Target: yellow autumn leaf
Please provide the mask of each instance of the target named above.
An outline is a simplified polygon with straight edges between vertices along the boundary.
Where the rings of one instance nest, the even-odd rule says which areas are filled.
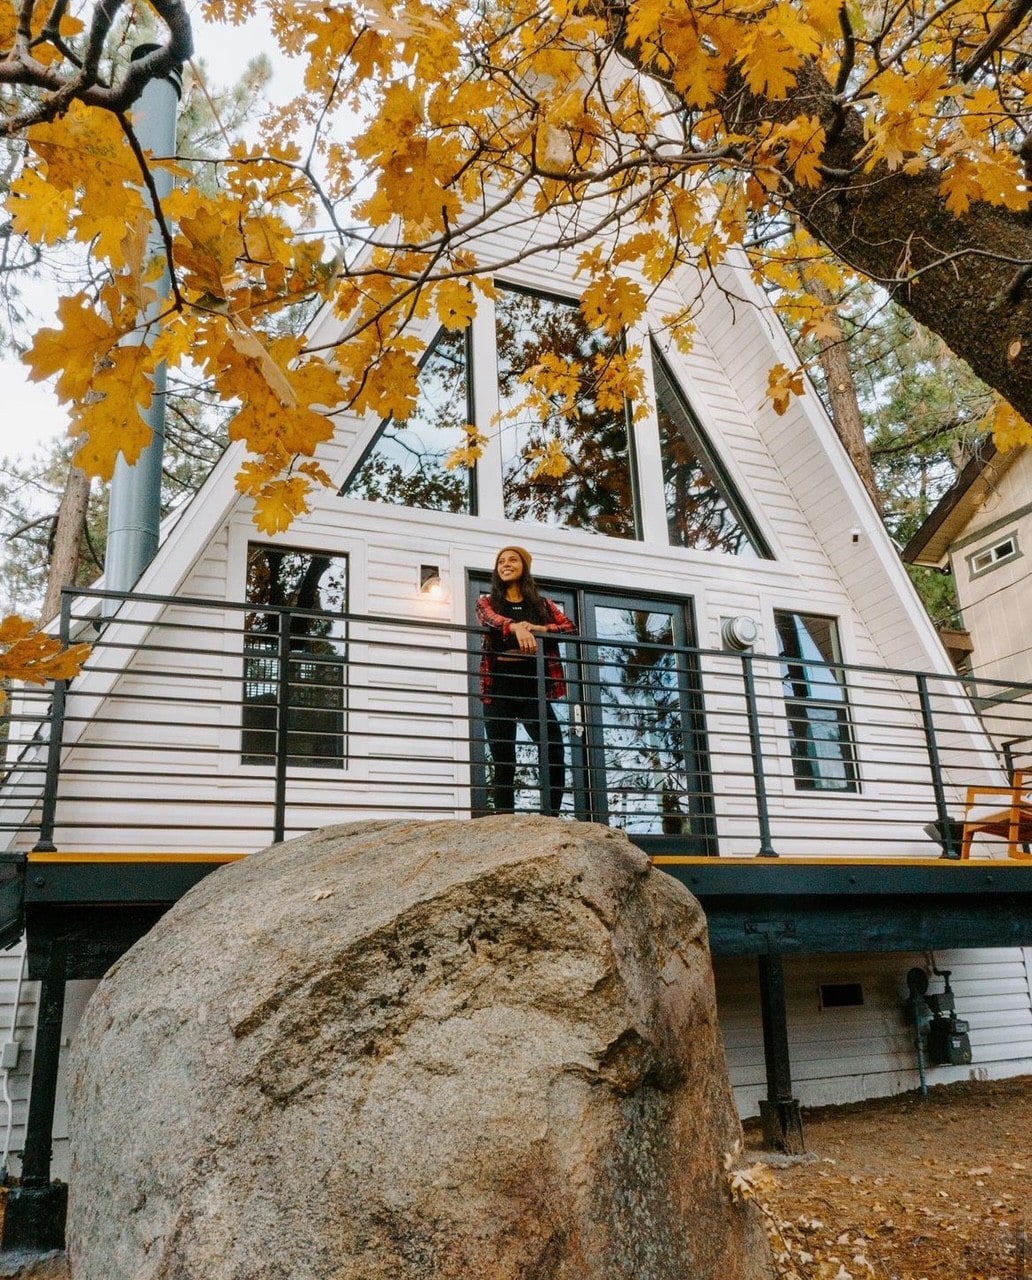
[[[584,370],[578,361],[566,358],[553,351],[544,351],[538,363],[527,369],[521,376],[521,381],[531,387],[544,402],[550,401],[556,404],[566,413],[575,413],[577,400],[582,390]]]
[[[0,620],[0,680],[14,680],[39,684],[52,680],[69,680],[77,674],[90,652],[90,646],[81,644],[65,647],[58,638],[43,631],[35,624],[17,615],[10,615]]]
[[[46,327],[38,330],[29,349],[23,358],[30,368],[30,378],[37,382],[56,375],[55,390],[60,400],[74,402],[83,400],[91,388],[96,368],[124,335],[88,302],[84,293],[60,298],[58,304],[58,317],[61,327],[56,329]]]
[[[463,429],[466,436],[465,444],[457,447],[449,454],[444,464],[446,469],[453,470],[461,466],[472,468],[483,455],[484,448],[488,442],[488,438],[484,435],[472,424],[464,424]]]
[[[309,512],[310,508],[307,498],[311,488],[311,481],[307,476],[295,475],[284,478],[269,478],[268,469],[256,463],[246,463],[237,476],[237,489],[253,499],[255,524],[263,533],[274,534],[287,530],[296,518]]]
[[[56,244],[68,235],[71,212],[75,204],[75,190],[55,188],[33,169],[27,167],[11,185],[7,203],[14,230],[38,244]]]
[[[802,328],[804,335],[818,340],[837,341],[842,338],[842,327],[835,315],[829,309],[804,320]]]
[[[1016,447],[1032,445],[1032,426],[1005,401],[997,399],[983,421],[982,426],[991,433],[996,445],[1002,452]]]
[[[776,412],[781,416],[787,411],[792,397],[802,395],[805,388],[803,373],[801,367],[790,371],[786,366],[779,362],[768,372],[768,396]]]
[[[647,302],[645,292],[637,282],[626,278],[604,274],[595,279],[586,289],[581,299],[581,311],[590,327],[601,330],[614,337],[637,322],[644,313]]]
[[[418,395],[418,364],[412,352],[404,349],[391,349],[382,353],[365,372],[350,398],[356,412],[372,412],[382,418],[392,417],[406,422],[415,407]]]
[[[570,462],[563,449],[561,441],[553,436],[544,446],[530,448],[525,451],[527,459],[536,463],[531,476],[531,480],[548,479],[559,479],[570,470]]]
[[[229,342],[240,354],[252,362],[283,406],[293,406],[297,404],[297,398],[286,370],[278,363],[273,354],[254,331],[239,321],[229,328],[228,336]]]
[[[467,328],[476,313],[476,303],[471,287],[467,282],[459,280],[446,280],[439,285],[436,291],[435,300],[436,311],[441,322],[447,329],[456,330]]]
[[[944,195],[947,207],[955,216],[960,217],[968,211],[972,202],[980,199],[983,193],[982,183],[977,166],[966,158],[958,157],[950,166],[940,181],[939,190]]]
[[[297,472],[307,476],[322,487],[329,488],[333,486],[332,478],[323,467],[314,461],[309,460],[298,465]]]
[[[805,58],[813,56],[820,50],[820,35],[801,15],[794,5],[781,2],[768,12],[760,22],[745,28],[736,59],[749,86],[754,92],[766,94],[773,98],[783,97],[796,83],[797,73]]]
[[[149,408],[153,395],[153,353],[145,345],[126,345],[113,349],[94,375],[89,396],[73,410],[70,434],[80,440],[74,462],[89,474],[110,481],[119,452],[131,466],[151,441],[153,432],[140,411]]]

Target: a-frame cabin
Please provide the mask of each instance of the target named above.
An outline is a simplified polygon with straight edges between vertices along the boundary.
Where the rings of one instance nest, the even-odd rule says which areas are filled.
[[[90,592],[65,601],[66,632],[97,641],[91,663],[53,705],[26,693],[14,706],[3,814],[9,850],[29,857],[24,882],[29,933],[48,905],[82,913],[82,903],[159,902],[183,891],[173,872],[195,855],[237,856],[318,825],[370,817],[474,818],[490,809],[490,772],[476,679],[480,641],[473,610],[500,548],[515,543],[533,552],[535,577],[578,626],[562,648],[571,693],[562,705],[568,780],[561,818],[618,825],[700,895],[710,917],[720,1012],[739,1109],[844,1101],[982,1073],[992,1076],[1032,1071],[1032,871],[1002,841],[979,839],[972,862],[955,862],[969,784],[1002,784],[1029,727],[1032,690],[1010,685],[973,688],[956,677],[881,522],[811,389],[777,415],[766,396],[768,369],[794,361],[787,339],[743,265],[729,260],[705,286],[694,347],[687,355],[665,343],[662,317],[681,308],[699,281],[670,279],[656,294],[640,334],[646,377],[640,413],[586,404],[579,420],[558,420],[571,470],[558,479],[534,480],[528,453],[543,442],[542,425],[513,411],[521,373],[549,349],[590,359],[603,346],[579,316],[573,261],[543,253],[496,277],[497,299],[484,298],[468,334],[426,328],[419,404],[407,427],[340,414],[319,459],[335,481],[283,535],[262,536],[233,481],[241,456],[231,448],[194,500],[170,523],[156,557],[125,600]],[[970,1062],[921,1059],[907,1009],[909,969],[949,969],[959,1015],[969,1024]],[[0,1018],[30,1047],[34,992],[16,948],[2,955]],[[23,1150],[31,1053],[9,1052],[9,1153]],[[473,471],[443,466],[470,421],[491,440]],[[525,746],[518,805],[538,810],[537,761]],[[64,934],[40,926],[36,979]],[[311,341],[325,344],[339,320],[320,318]],[[137,894],[146,874],[166,887]]]

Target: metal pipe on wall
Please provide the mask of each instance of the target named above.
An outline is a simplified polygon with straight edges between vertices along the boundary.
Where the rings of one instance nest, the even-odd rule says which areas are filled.
[[[130,465],[121,452],[118,456],[111,485],[105,569],[105,586],[112,591],[129,592],[158,549],[164,436],[166,375],[162,364],[154,372],[154,392],[149,409],[141,412],[154,434],[135,464]],[[178,71],[148,82],[133,112],[134,129],[141,147],[153,155],[165,157],[175,155],[177,114],[182,82]],[[153,324],[165,306],[170,287],[167,265],[155,284],[156,298],[141,315],[141,328],[125,341],[140,343],[148,341],[148,324]],[[160,200],[171,192],[173,181],[171,171],[156,168],[151,175]],[[164,245],[154,224],[149,244],[150,256],[160,255],[164,260]],[[134,60],[143,56],[157,46],[143,44],[133,51]]]

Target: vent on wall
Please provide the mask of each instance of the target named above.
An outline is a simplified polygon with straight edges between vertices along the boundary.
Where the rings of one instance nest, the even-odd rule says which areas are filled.
[[[820,983],[819,992],[819,1008],[822,1009],[864,1006],[864,997],[862,984],[858,982]]]

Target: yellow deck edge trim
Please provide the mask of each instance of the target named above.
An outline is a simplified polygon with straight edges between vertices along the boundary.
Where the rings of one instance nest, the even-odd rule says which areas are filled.
[[[788,865],[793,866],[859,868],[866,866],[921,867],[934,867],[949,868],[959,866],[987,868],[1028,865],[1030,859],[947,859],[939,857],[933,858],[860,858],[856,859],[834,858],[766,857],[751,856],[731,857],[682,856],[678,855],[652,855],[649,861],[656,865],[684,865],[699,866],[728,865],[747,866],[754,865],[769,866]]]
[[[94,852],[73,853],[51,852],[29,852],[28,859],[29,863],[70,864],[93,863],[230,863],[248,857],[247,853],[216,853],[212,852],[164,853]]]

